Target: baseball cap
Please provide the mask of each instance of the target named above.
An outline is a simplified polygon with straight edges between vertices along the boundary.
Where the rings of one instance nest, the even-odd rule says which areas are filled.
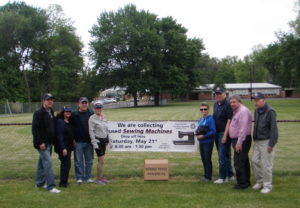
[[[80,97],[79,102],[80,103],[85,102],[89,102],[87,97]]]
[[[226,91],[222,88],[218,87],[215,89],[215,93],[220,93],[221,94],[225,92]]]
[[[67,112],[72,112],[72,109],[68,106],[63,106],[62,109],[62,111]]]
[[[47,93],[45,94],[44,94],[42,98],[43,100],[54,99],[54,97],[51,93]]]
[[[103,108],[103,104],[101,102],[97,102],[94,104],[94,108]]]
[[[259,92],[258,92],[254,94],[253,99],[265,99],[265,97],[263,93]]]

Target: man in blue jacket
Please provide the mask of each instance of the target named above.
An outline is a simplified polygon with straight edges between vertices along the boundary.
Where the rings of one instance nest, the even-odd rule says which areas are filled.
[[[52,106],[53,106],[54,98],[49,92],[42,97],[42,107],[34,113],[33,117],[32,126],[33,141],[34,147],[38,150],[39,154],[39,158],[37,166],[36,179],[36,187],[40,188],[45,187],[50,193],[60,193],[60,190],[56,189],[55,186],[53,168],[51,154],[52,149],[52,145],[55,140],[55,120],[53,111]]]
[[[79,106],[78,110],[74,111],[71,116],[70,121],[74,128],[75,150],[74,154],[75,162],[75,173],[78,185],[85,181],[91,183],[93,183],[91,172],[92,172],[93,160],[93,148],[89,134],[88,121],[93,112],[89,110],[89,100],[85,97],[80,97],[78,106]]]

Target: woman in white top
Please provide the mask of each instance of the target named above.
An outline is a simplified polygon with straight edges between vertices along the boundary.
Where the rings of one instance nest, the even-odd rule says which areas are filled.
[[[109,182],[108,180],[103,177],[103,170],[105,155],[106,147],[109,142],[108,133],[109,135],[108,128],[108,122],[107,122],[105,114],[103,112],[103,107],[102,103],[99,102],[94,104],[94,111],[96,113],[92,115],[89,119],[89,132],[92,144],[98,157],[97,172],[97,178],[96,183],[101,184],[105,184]]]

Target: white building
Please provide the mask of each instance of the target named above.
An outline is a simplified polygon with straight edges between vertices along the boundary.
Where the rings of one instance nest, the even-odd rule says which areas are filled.
[[[280,86],[268,83],[252,83],[252,93],[260,92],[264,94],[266,97],[270,97],[274,98],[278,97],[282,97],[281,95],[282,87]],[[225,84],[225,89],[227,96],[235,95],[239,95],[243,98],[249,98],[251,86],[250,83],[227,83],[229,84]],[[198,87],[193,90],[190,96],[190,99],[198,100],[209,99],[213,99],[213,96],[214,92],[213,91],[215,84],[209,84],[207,85],[203,85]]]

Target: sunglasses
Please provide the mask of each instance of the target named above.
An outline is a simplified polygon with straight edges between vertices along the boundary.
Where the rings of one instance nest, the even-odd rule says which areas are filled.
[[[200,111],[207,111],[209,109],[205,108],[201,108],[203,109],[200,109]]]

